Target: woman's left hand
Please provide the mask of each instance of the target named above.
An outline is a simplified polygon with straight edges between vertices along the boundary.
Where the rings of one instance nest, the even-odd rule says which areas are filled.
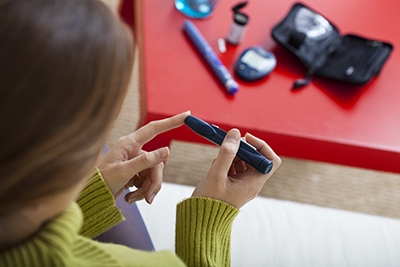
[[[186,112],[167,119],[151,122],[129,135],[120,138],[117,142],[102,158],[98,167],[103,177],[115,199],[121,196],[126,189],[133,186],[137,187],[136,191],[126,194],[125,199],[129,204],[144,198],[150,205],[161,188],[163,177],[164,162],[168,157],[170,152],[168,147],[164,147],[154,151],[148,152],[142,150],[143,145],[150,141],[159,134],[180,126],[184,123],[185,118],[191,113]]]

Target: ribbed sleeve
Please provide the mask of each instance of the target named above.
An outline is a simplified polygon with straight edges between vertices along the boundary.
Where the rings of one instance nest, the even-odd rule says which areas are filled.
[[[77,202],[83,212],[84,222],[80,232],[81,235],[91,238],[95,237],[120,222],[124,220],[124,218],[120,211],[115,205],[114,198],[102,177],[98,169],[96,169],[85,188],[77,200]]]
[[[216,200],[204,198],[190,198],[178,204],[176,218],[176,254],[189,266],[230,266],[230,243],[232,224],[234,219],[239,212],[239,210],[224,202]]]

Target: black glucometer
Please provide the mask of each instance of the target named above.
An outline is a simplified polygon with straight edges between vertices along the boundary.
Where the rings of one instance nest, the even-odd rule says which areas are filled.
[[[227,133],[223,130],[217,127],[195,117],[190,115],[185,119],[185,123],[191,130],[219,146],[221,145]],[[272,162],[261,154],[254,148],[248,144],[242,141],[240,141],[239,151],[238,149],[237,157],[241,159],[253,167],[258,171],[264,174],[268,174],[271,170],[273,166]]]
[[[273,53],[265,51],[263,48],[257,46],[251,47],[245,50],[240,56],[236,63],[235,70],[237,76],[244,80],[249,82],[254,81],[261,79],[269,74],[275,67],[277,62],[275,57]]]

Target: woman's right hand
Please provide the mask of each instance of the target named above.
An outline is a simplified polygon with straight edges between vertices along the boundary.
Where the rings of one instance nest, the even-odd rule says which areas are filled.
[[[226,136],[220,148],[218,156],[214,161],[206,177],[201,181],[193,192],[192,197],[204,197],[223,201],[239,209],[248,202],[257,196],[264,184],[277,168],[281,165],[281,160],[267,144],[262,140],[250,134],[246,134],[246,142],[253,146],[263,155],[273,162],[273,169],[266,175],[259,172],[243,161],[236,157],[240,142],[240,132],[236,129],[232,129]]]

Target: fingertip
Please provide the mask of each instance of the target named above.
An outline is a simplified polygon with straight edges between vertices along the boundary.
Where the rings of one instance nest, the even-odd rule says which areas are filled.
[[[244,137],[245,137],[247,143],[250,143],[248,144],[256,142],[257,143],[266,143],[263,140],[247,132]]]
[[[226,139],[232,140],[235,141],[239,141],[240,137],[241,137],[240,132],[238,129],[231,129],[228,133],[226,137]]]
[[[158,148],[157,153],[160,159],[164,160],[168,158],[170,154],[170,151],[168,147],[164,147],[159,149]]]
[[[145,197],[138,195],[138,194],[134,192],[129,192],[131,193],[126,194],[124,198],[125,202],[127,202],[130,206],[133,203],[137,202],[143,199]]]
[[[191,111],[189,109],[188,111],[178,114],[172,117],[172,123],[175,125],[172,128],[178,127],[184,124],[186,118],[190,115],[191,115]]]
[[[152,195],[151,193],[151,196],[147,199],[146,200],[147,203],[151,205],[153,202],[156,195],[154,192]]]
[[[156,182],[151,184],[146,194],[145,198],[147,203],[151,205],[153,203],[154,199],[160,191],[162,186],[162,184]]]
[[[189,110],[184,112],[183,112],[177,115],[178,116],[182,116],[186,118],[187,116],[191,115],[191,111]]]
[[[247,132],[246,131],[245,137],[248,138],[246,137],[257,138],[255,136]]]

